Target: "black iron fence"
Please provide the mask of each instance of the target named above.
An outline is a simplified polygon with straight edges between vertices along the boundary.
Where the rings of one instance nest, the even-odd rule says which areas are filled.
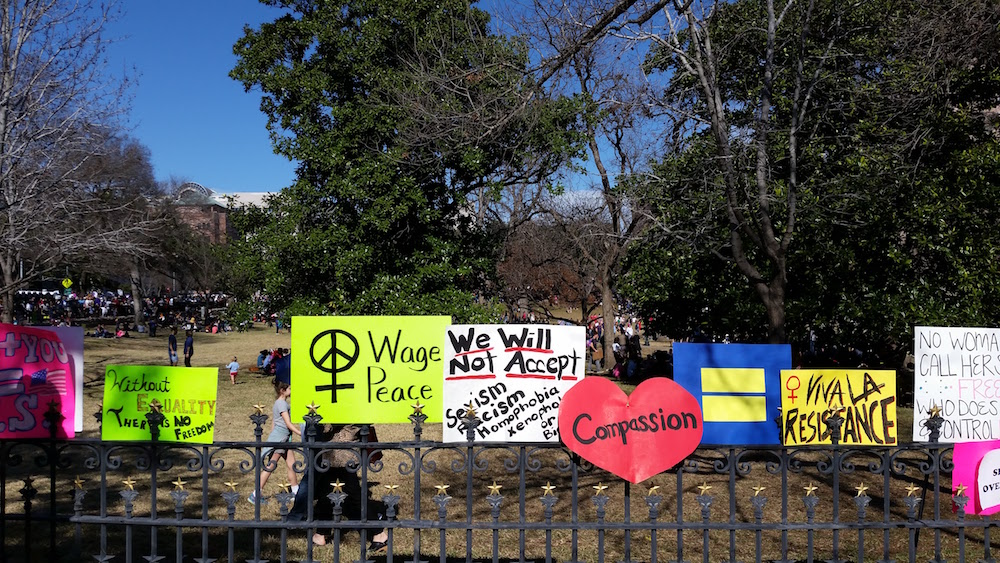
[[[467,419],[469,443],[440,443],[422,439],[424,415],[412,414],[412,441],[370,442],[366,426],[351,443],[325,441],[337,428],[325,427],[318,415],[308,415],[304,442],[292,444],[301,483],[297,494],[281,484],[284,468],[261,462],[263,450],[279,445],[260,440],[267,416],[259,412],[249,417],[257,440],[197,446],[162,443],[114,443],[88,439],[0,441],[3,561],[335,561],[485,561],[648,562],[789,561],[993,561],[991,533],[996,521],[966,514],[972,490],[951,493],[951,445],[939,444],[853,449],[840,446],[749,449],[700,449],[677,468],[634,486],[591,466],[558,445],[474,443],[474,419]],[[273,470],[272,480],[260,491],[260,474]],[[158,430],[158,412],[147,417],[154,436]]]

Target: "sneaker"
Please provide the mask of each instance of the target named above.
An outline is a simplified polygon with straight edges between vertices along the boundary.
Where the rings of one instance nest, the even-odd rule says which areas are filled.
[[[255,505],[257,501],[255,494],[256,493],[251,493],[249,497],[248,496],[248,500],[250,503]]]
[[[290,488],[292,494],[297,494],[299,487],[300,486],[296,485]]]

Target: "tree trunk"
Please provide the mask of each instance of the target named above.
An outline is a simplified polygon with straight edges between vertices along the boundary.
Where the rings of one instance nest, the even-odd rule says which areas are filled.
[[[139,267],[137,261],[132,261],[130,265],[130,272],[131,292],[133,300],[134,325],[137,327],[145,322],[143,312],[143,306],[144,298],[141,287],[141,281]]]
[[[7,288],[0,296],[0,303],[3,309],[0,315],[0,322],[12,324],[14,319],[14,311],[17,286],[14,285],[14,277],[13,268],[10,261],[5,260],[0,265],[0,274],[2,274],[3,286]]]
[[[785,317],[785,285],[780,278],[776,278],[771,284],[757,283],[755,287],[764,305],[768,324],[768,342],[772,344],[786,344]]]
[[[1,315],[0,313],[0,322],[11,324],[13,323],[14,303],[15,289],[10,289],[4,292],[3,292],[1,297],[3,310]]]
[[[615,357],[613,351],[613,342],[615,334],[615,305],[612,288],[611,271],[607,268],[602,268],[601,275],[601,291],[602,299],[601,308],[604,325],[603,329],[604,367],[605,371],[610,370],[615,364]]]

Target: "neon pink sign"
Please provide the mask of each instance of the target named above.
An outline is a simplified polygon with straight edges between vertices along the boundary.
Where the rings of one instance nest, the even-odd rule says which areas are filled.
[[[50,436],[49,423],[43,416],[53,405],[64,417],[56,431],[56,436],[62,438],[73,437],[76,406],[76,377],[73,358],[58,335],[43,329],[4,324],[0,324],[0,438],[30,438]]]

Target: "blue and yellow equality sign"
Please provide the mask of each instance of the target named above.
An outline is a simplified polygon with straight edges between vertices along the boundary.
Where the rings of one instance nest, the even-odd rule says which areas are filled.
[[[674,359],[674,380],[697,398],[703,409],[704,431],[701,444],[710,445],[781,445],[779,429],[776,421],[781,403],[780,371],[791,367],[791,349],[788,345],[714,344],[675,343],[673,347]]]

